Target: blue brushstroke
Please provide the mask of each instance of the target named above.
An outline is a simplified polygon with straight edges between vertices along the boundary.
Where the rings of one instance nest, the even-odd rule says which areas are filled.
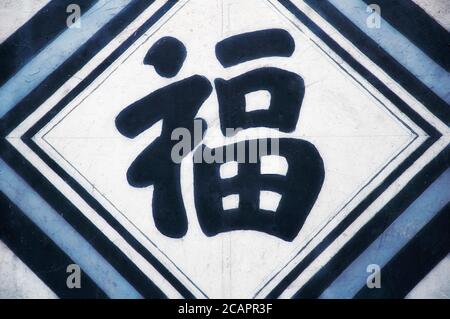
[[[446,102],[450,104],[450,74],[430,58],[387,22],[382,20],[380,28],[369,28],[366,23],[369,13],[366,12],[367,4],[360,0],[327,0],[340,11],[360,29],[370,37],[387,52]],[[381,18],[383,9],[381,7]]]
[[[344,271],[323,293],[319,298],[352,298],[366,283],[367,278],[369,274],[366,270],[367,266],[371,264],[376,264],[382,267],[388,263],[394,255],[400,251],[450,200],[450,169],[447,169],[441,176],[428,187],[426,191],[419,196],[383,233],[355,260]]]
[[[70,225],[9,167],[4,161],[0,160],[0,190],[23,211],[25,215],[29,218],[60,248],[77,264],[81,267],[84,272],[111,298],[143,298],[109,263]]]
[[[87,41],[101,28],[130,3],[133,0],[100,0],[81,16],[81,27],[68,29],[62,33],[46,47],[42,50],[28,63],[21,69],[0,88],[0,118],[2,117],[35,88],[54,71],[82,45]]]

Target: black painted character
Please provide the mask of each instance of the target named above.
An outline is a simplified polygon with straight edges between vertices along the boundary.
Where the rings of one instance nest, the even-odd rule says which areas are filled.
[[[279,157],[284,158],[288,165],[288,171],[283,174],[261,174],[261,162],[266,154],[259,151],[255,161],[238,162],[238,176],[225,180],[220,178],[220,163],[194,163],[194,185],[195,203],[200,224],[205,235],[212,236],[222,232],[240,229],[262,231],[286,240],[293,240],[299,232],[321,189],[324,178],[323,162],[316,148],[309,142],[297,139],[281,139]],[[171,160],[171,151],[176,142],[171,140],[171,133],[175,128],[184,127],[193,133],[194,119],[200,107],[212,92],[212,86],[205,77],[195,75],[177,82],[156,91],[127,107],[116,117],[116,126],[123,135],[133,138],[163,118],[163,126],[161,136],[141,153],[128,169],[127,176],[129,183],[136,187],[154,186],[153,211],[156,227],[165,235],[177,238],[183,237],[187,231],[187,220],[180,187],[180,165]],[[305,90],[302,78],[296,74],[282,69],[265,67],[251,71],[228,80],[216,79],[215,83],[219,104],[220,126],[224,135],[229,133],[228,129],[262,127],[277,128],[284,132],[292,132],[296,127]],[[280,29],[269,29],[232,36],[216,44],[216,56],[223,67],[229,67],[255,59],[273,56],[291,57],[296,45],[289,33]],[[186,49],[180,41],[170,37],[166,37],[153,44],[143,62],[152,65],[158,74],[165,77],[173,77],[178,73],[186,57]],[[260,90],[270,92],[270,104],[268,108],[247,112],[245,95]],[[275,212],[261,209],[260,193],[269,191],[281,196]],[[223,209],[223,199],[230,195],[239,195],[239,204],[233,210]],[[243,143],[237,143],[232,147],[242,146],[249,157],[251,140]],[[204,144],[196,152],[207,150],[211,152],[224,151],[219,149],[210,150]],[[200,143],[202,138],[195,140],[195,134],[191,134],[193,148]]]
[[[180,182],[180,164],[173,161],[171,157],[171,150],[177,142],[171,140],[171,134],[174,129],[181,127],[188,128],[194,138],[193,129],[194,125],[193,120],[200,107],[210,94],[212,90],[211,83],[204,77],[196,75],[171,84],[152,93],[125,108],[116,118],[116,126],[120,133],[130,138],[134,138],[163,118],[162,134],[140,154],[131,165],[127,172],[128,183],[135,187],[146,187],[154,184],[153,203],[153,215],[156,227],[166,236],[178,238],[184,236],[187,231],[187,217],[183,203]],[[180,41],[171,37],[165,37],[156,42],[151,48],[144,59],[144,63],[153,65],[158,74],[165,77],[174,77],[180,70],[186,56],[186,49]],[[198,145],[201,140],[192,140],[193,146]]]
[[[216,79],[215,83],[219,104],[219,111],[222,133],[227,135],[226,128],[236,128],[265,127],[276,128],[284,132],[290,132],[294,130],[297,123],[301,105],[304,95],[304,83],[300,75],[277,68],[266,67],[253,70],[229,80]],[[270,29],[236,35],[219,42],[216,46],[216,55],[223,66],[228,67],[254,59],[272,56],[291,56],[295,48],[295,42],[287,31],[279,29]],[[246,112],[246,103],[245,98],[246,94],[261,90],[270,91],[270,108]]]

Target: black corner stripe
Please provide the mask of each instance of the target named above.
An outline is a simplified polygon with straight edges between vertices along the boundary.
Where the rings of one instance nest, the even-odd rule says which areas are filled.
[[[450,33],[425,12],[423,9],[410,0],[376,0],[376,4],[380,6],[382,19],[383,18],[396,29],[400,32],[438,64],[450,73]],[[372,0],[362,0],[369,5],[375,2]]]
[[[63,85],[65,81],[77,72],[98,52],[103,48],[140,14],[156,0],[134,0],[129,4],[97,32],[73,54],[59,67],[53,72],[38,86],[16,105],[13,109],[3,116],[0,122],[0,133],[4,136],[8,135],[10,131],[20,124],[25,118],[39,106],[58,89]],[[166,12],[176,1],[173,0],[169,0],[163,7]]]
[[[404,247],[401,250],[390,262],[381,269],[381,287],[369,289],[366,285],[356,294],[355,298],[361,298],[365,299],[372,298],[382,299],[391,298],[403,298],[445,257],[450,251],[450,235],[449,231],[450,219],[450,202]]]
[[[53,0],[40,10],[29,20],[4,41],[0,46],[0,75],[0,87],[24,65],[43,48],[49,44],[56,37],[67,28],[66,20],[69,15],[66,11],[68,5],[73,3],[73,0]],[[97,0],[85,0],[76,2],[80,6],[81,14],[87,11]]]
[[[429,136],[436,137],[441,135],[433,126],[426,121],[414,110],[408,105],[397,95],[388,88],[381,80],[376,77],[360,63],[348,52],[343,48],[329,35],[321,29],[303,12],[289,0],[278,0],[282,5],[293,14],[330,48],[336,53],[350,66],[387,98],[402,112],[423,129]],[[356,44],[366,41],[371,42],[374,46],[374,50],[380,50],[380,48],[363,34],[360,34],[360,38],[356,39],[349,38]],[[372,59],[375,63],[381,63],[382,68],[388,73],[389,71],[383,63],[387,59],[396,65],[401,66],[398,62],[387,56],[379,61]],[[313,2],[309,3],[311,0],[304,0],[315,9],[320,3],[320,7],[327,2],[325,1]],[[361,33],[355,26],[348,36],[352,36],[357,32]],[[444,101],[445,107],[444,111],[448,111],[448,120],[450,123],[450,111]],[[340,19],[348,20],[334,8],[333,13],[340,14]],[[375,54],[373,58],[379,59],[382,56]],[[414,76],[412,79],[421,84]],[[331,19],[327,15],[326,20]],[[335,23],[334,19],[332,22]]]
[[[310,6],[349,40],[362,52],[387,73],[391,77],[401,85],[422,103],[436,116],[442,121],[450,126],[450,110],[449,105],[432,91],[401,64],[392,57],[374,41],[370,38],[332,5],[327,1],[304,0]],[[288,0],[278,0],[286,7],[291,7],[294,5]]]
[[[66,284],[67,275],[66,270],[67,266],[75,263],[36,226],[24,215],[22,211],[13,204],[4,194],[0,192],[0,239],[32,270],[59,298],[107,298],[104,292],[83,272],[81,288],[73,289],[69,289]]]
[[[194,295],[170,272],[165,268],[161,262],[144,247],[105,209],[68,174],[63,170],[46,154],[31,140],[28,139],[24,142],[54,171],[70,186],[103,218],[116,230],[123,236],[125,240],[129,243],[148,261],[154,266],[156,270],[182,294],[186,298],[194,298]],[[46,187],[39,186],[39,192],[44,191],[41,195],[50,203],[54,203],[58,206],[58,211],[66,211],[65,216],[74,227],[81,224],[80,217],[85,220],[84,216],[77,217],[73,217],[67,213],[67,206],[73,205],[69,202],[65,205],[58,199],[60,195],[55,193],[51,194],[47,194]],[[144,296],[151,297],[160,298],[164,297],[152,282],[150,282],[151,287],[154,286],[154,291],[147,289],[143,291]],[[145,285],[147,280],[140,280],[140,271],[137,266],[132,266],[139,275],[133,276],[128,269],[127,274],[133,278],[131,282],[137,282],[141,285]],[[107,255],[118,249],[113,245],[114,249],[105,250]],[[29,173],[19,169],[24,178],[28,177]],[[86,223],[91,224],[86,218]],[[116,257],[111,257],[114,262]]]

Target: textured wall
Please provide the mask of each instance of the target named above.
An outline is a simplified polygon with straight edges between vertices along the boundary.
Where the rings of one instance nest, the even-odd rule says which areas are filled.
[[[166,1],[160,0],[18,1],[0,0],[0,298],[177,298],[181,297],[246,298],[448,298],[450,294],[449,268],[450,134],[450,1],[421,0],[407,1],[331,0],[266,0]],[[245,163],[220,167],[195,163],[192,152],[175,165],[152,144],[171,150],[170,133],[178,126],[190,128],[193,118],[201,118],[208,127],[197,151],[268,136],[282,139],[280,156],[288,160],[264,166],[260,157],[256,166]],[[266,170],[287,178],[283,189],[252,175]],[[244,173],[246,177],[231,184],[233,192],[216,180]],[[247,129],[233,137],[224,134],[224,127],[236,125]],[[80,288],[72,276],[80,266]]]

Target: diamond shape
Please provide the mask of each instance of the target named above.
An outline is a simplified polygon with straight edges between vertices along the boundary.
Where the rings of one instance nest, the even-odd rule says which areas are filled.
[[[372,190],[415,149],[423,142],[424,132],[323,44],[287,18],[281,7],[266,1],[254,0],[245,1],[227,0],[220,7],[214,2],[191,0],[179,5],[159,24],[151,28],[135,42],[41,129],[34,137],[36,144],[64,169],[100,203],[132,234],[183,281],[209,297],[252,297],[301,250],[315,245]],[[291,134],[279,135],[304,139],[314,144],[325,162],[325,181],[317,200],[297,238],[292,242],[286,242],[269,235],[252,231],[236,231],[207,238],[202,232],[196,219],[192,185],[193,179],[191,158],[186,158],[182,165],[181,184],[189,222],[188,234],[180,239],[167,238],[157,230],[152,219],[152,187],[140,189],[131,187],[126,180],[126,171],[136,156],[160,134],[161,122],[132,140],[123,137],[116,129],[114,120],[118,113],[130,104],[161,87],[195,74],[205,75],[212,83],[216,77],[228,78],[265,66],[274,66],[299,74],[305,82],[305,96],[296,130]],[[225,70],[216,59],[214,48],[217,42],[231,35],[269,28],[286,29],[295,39],[295,52],[290,58],[274,57],[255,60]],[[144,57],[151,45],[164,36],[176,37],[184,43],[187,49],[187,58],[179,74],[173,79],[161,78],[152,67],[143,64]],[[208,130],[205,141],[210,148],[230,142],[220,134],[217,100],[214,91],[197,114],[208,122]],[[237,136],[240,140],[258,137],[262,134],[268,134],[269,130],[250,129]],[[258,12],[251,16],[245,12]]]

